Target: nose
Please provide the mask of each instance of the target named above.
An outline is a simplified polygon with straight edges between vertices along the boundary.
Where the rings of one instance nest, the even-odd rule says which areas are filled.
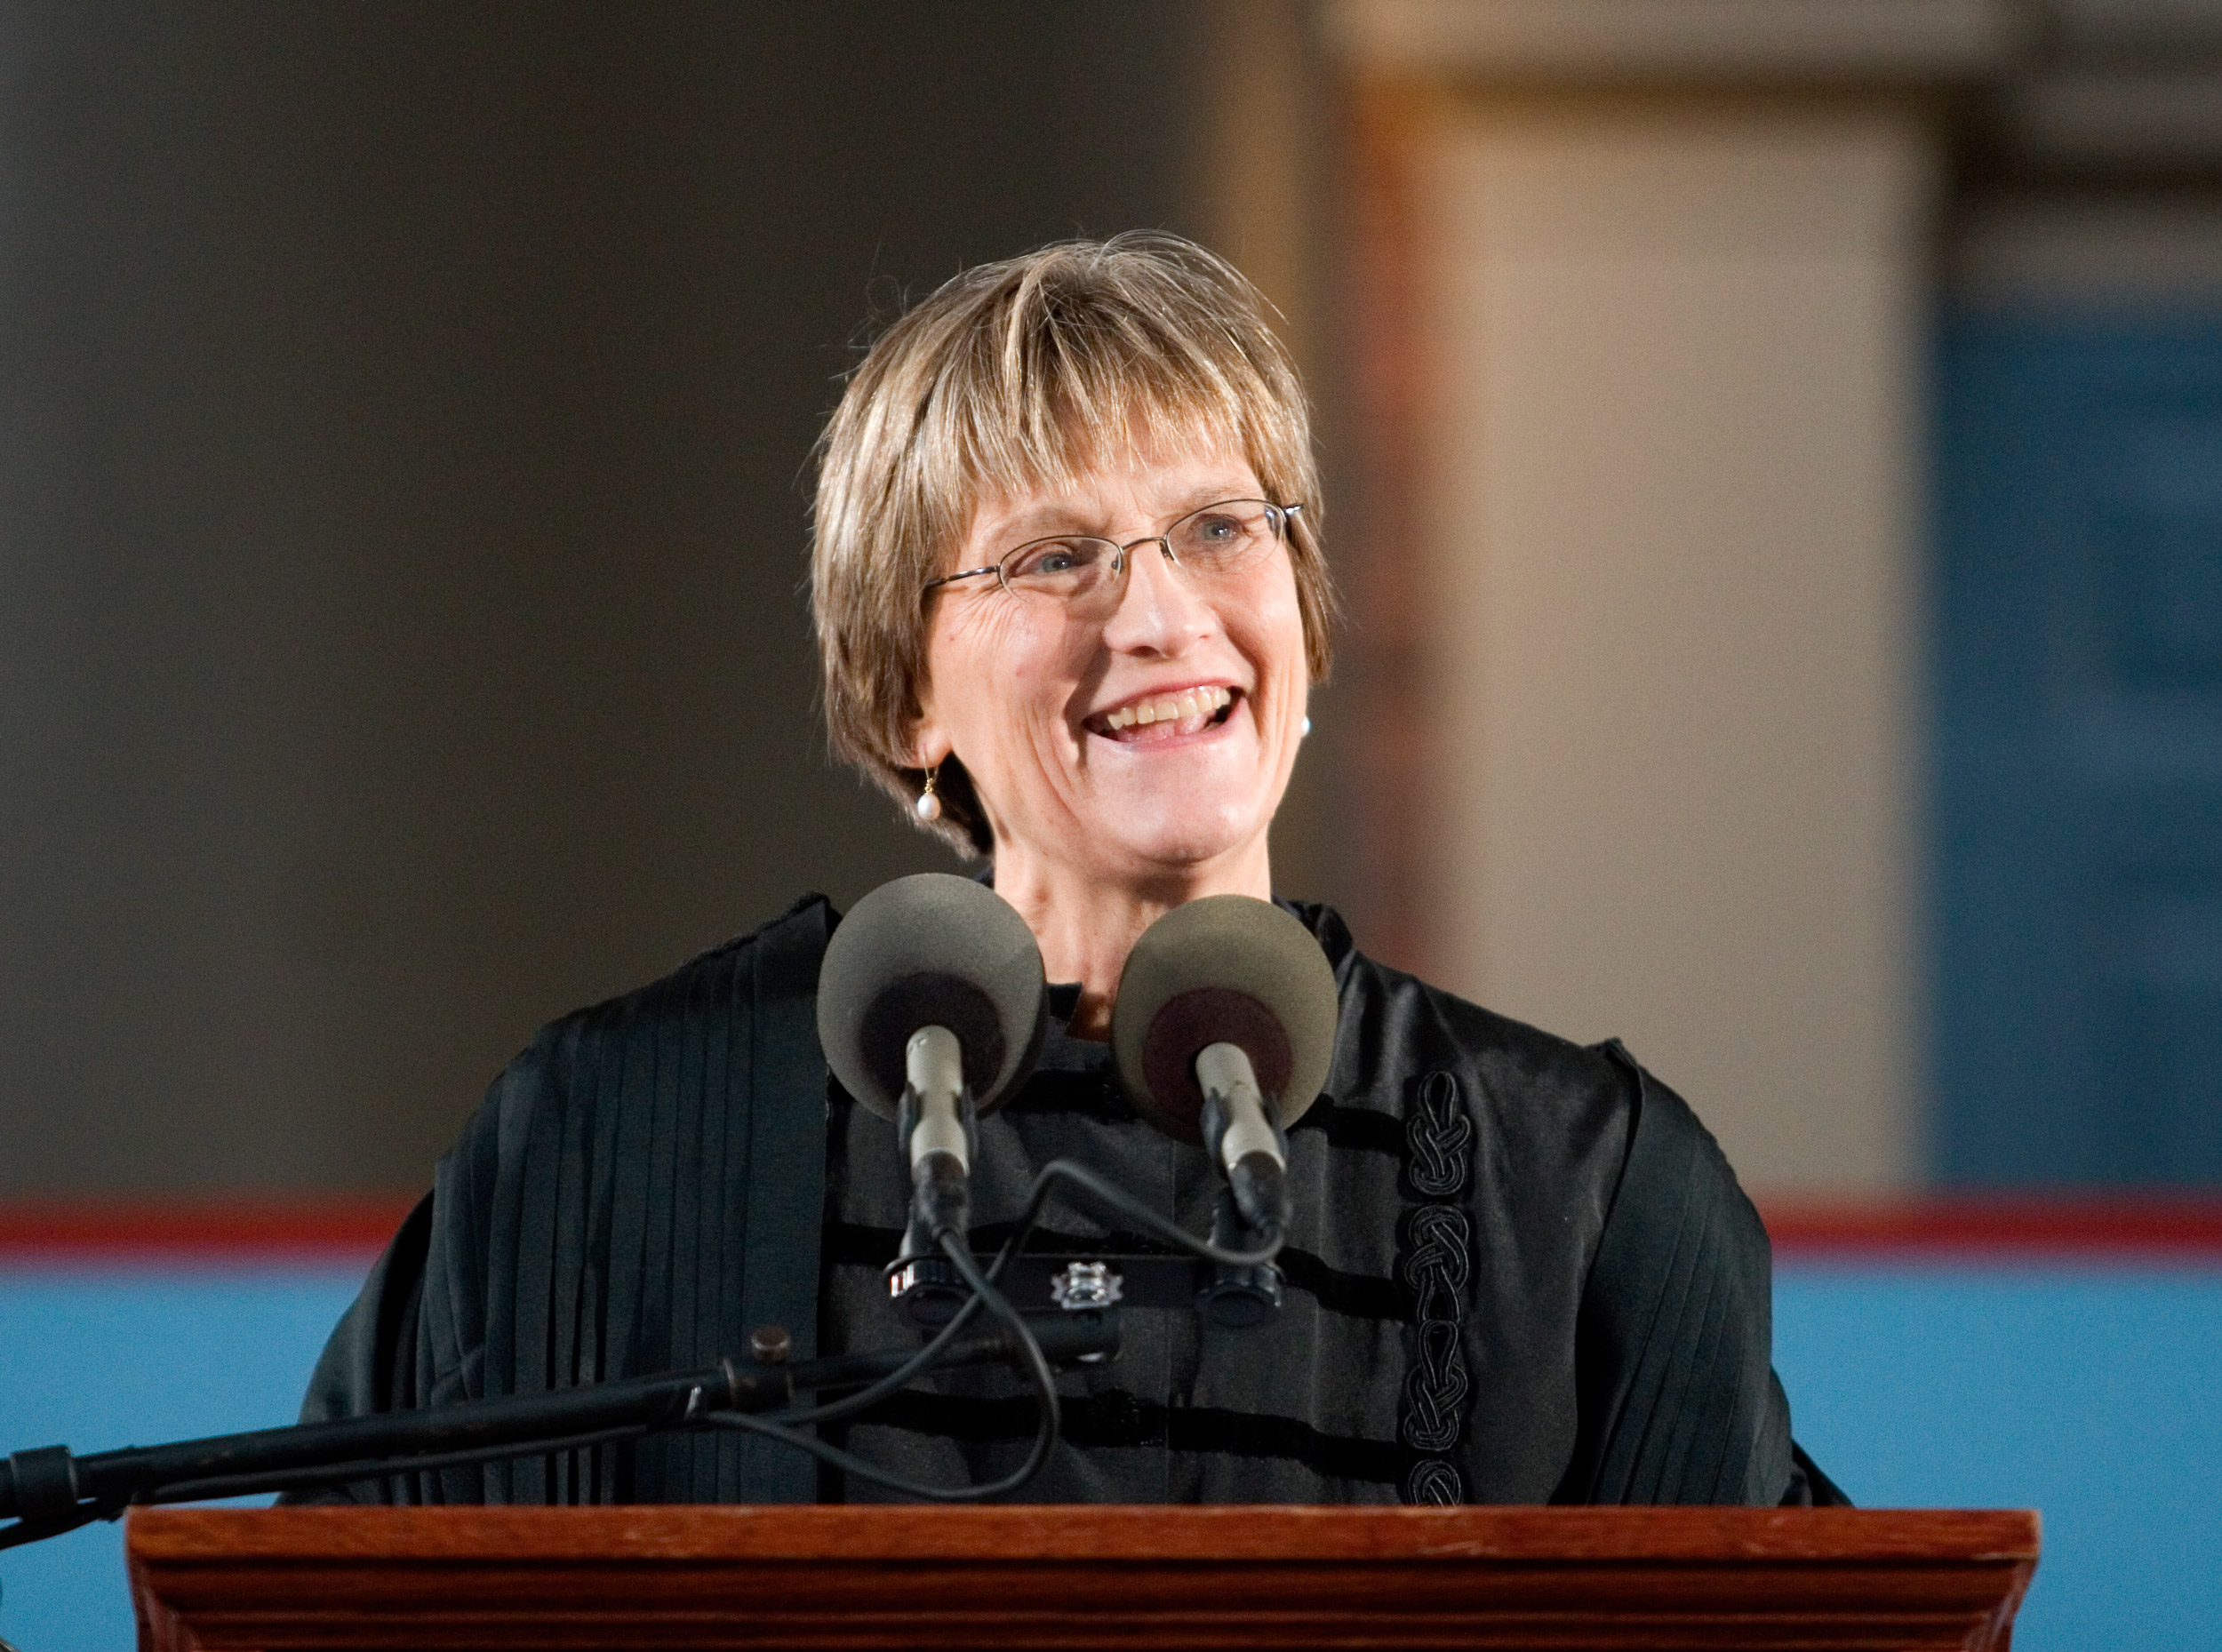
[[[1105,624],[1105,643],[1118,651],[1151,653],[1175,658],[1216,629],[1216,615],[1182,571],[1168,541],[1158,536],[1131,541],[1123,547],[1125,570],[1115,608]]]

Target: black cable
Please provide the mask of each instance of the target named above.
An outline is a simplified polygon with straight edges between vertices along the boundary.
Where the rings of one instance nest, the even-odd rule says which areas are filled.
[[[1070,1182],[1161,1240],[1220,1265],[1245,1267],[1269,1264],[1285,1242],[1278,1232],[1267,1232],[1264,1244],[1253,1250],[1229,1250],[1198,1238],[1075,1161],[1059,1159],[1042,1167],[1020,1217],[991,1265],[983,1274],[961,1236],[946,1230],[936,1233],[937,1242],[974,1294],[917,1357],[864,1391],[808,1411],[763,1417],[731,1412],[712,1413],[712,1424],[777,1440],[857,1477],[903,1495],[935,1501],[977,1501],[1018,1488],[1039,1471],[1062,1431],[1053,1374],[1022,1318],[993,1285],[1029,1239],[1059,1182]],[[928,1369],[934,1355],[984,1305],[1014,1329],[1043,1406],[1035,1446],[1019,1470],[987,1485],[957,1488],[937,1487],[887,1472],[840,1448],[790,1430],[805,1424],[839,1420],[869,1409]]]
[[[779,1440],[861,1479],[907,1496],[938,1501],[976,1501],[1017,1488],[1038,1472],[1062,1430],[1054,1377],[1024,1321],[992,1283],[1023,1249],[1059,1183],[1068,1181],[1166,1242],[1221,1265],[1245,1267],[1269,1264],[1285,1242],[1278,1232],[1267,1232],[1264,1244],[1253,1250],[1230,1250],[1198,1238],[1074,1161],[1059,1159],[1042,1167],[1020,1217],[991,1265],[983,1274],[962,1237],[946,1230],[936,1233],[937,1242],[974,1294],[919,1356],[865,1391],[810,1411],[764,1417],[726,1412],[711,1414],[713,1424]],[[984,1305],[1014,1328],[1043,1408],[1034,1448],[1018,1471],[988,1485],[957,1488],[936,1487],[893,1475],[829,1443],[788,1431],[806,1422],[830,1421],[855,1415],[892,1393],[928,1365],[931,1356]]]
[[[1283,1246],[1283,1235],[1268,1232],[1265,1244],[1252,1251],[1229,1250],[1199,1239],[1074,1161],[1052,1160],[1037,1175],[1022,1214],[990,1266],[982,1273],[961,1237],[944,1230],[936,1241],[974,1294],[919,1356],[864,1391],[806,1413],[783,1413],[771,1418],[729,1412],[712,1413],[712,1424],[777,1440],[872,1483],[904,1495],[936,1501],[977,1501],[1018,1488],[1038,1472],[1062,1430],[1053,1375],[1024,1321],[993,1285],[1010,1261],[1021,1253],[1059,1182],[1071,1182],[1157,1237],[1203,1258],[1230,1267],[1268,1264]],[[890,1473],[830,1443],[788,1431],[807,1422],[838,1420],[866,1409],[893,1393],[927,1367],[931,1355],[984,1305],[1015,1327],[1043,1405],[1042,1423],[1027,1460],[1013,1473],[988,1485],[957,1488],[937,1487]]]
[[[1023,1316],[981,1273],[963,1234],[945,1230],[936,1233],[938,1242],[975,1295],[974,1300],[985,1302],[990,1312],[1003,1321],[1017,1341],[1017,1352],[1023,1357],[1040,1396],[1045,1414],[1045,1433],[1053,1439],[1062,1424],[1055,1373]],[[1045,1447],[1036,1455],[1045,1455]]]
[[[1267,1245],[1256,1252],[1227,1251],[1195,1237],[1073,1161],[1058,1159],[1044,1166],[1036,1177],[1023,1213],[971,1298],[918,1353],[896,1370],[854,1394],[805,1410],[779,1413],[755,1420],[790,1428],[842,1420],[861,1412],[902,1389],[923,1372],[995,1293],[984,1288],[999,1279],[1006,1265],[1022,1251],[1046,1206],[1048,1195],[1059,1180],[1070,1180],[1163,1239],[1206,1259],[1233,1266],[1258,1265],[1270,1261],[1283,1245],[1279,1234],[1270,1236]],[[953,1254],[951,1259],[969,1285],[976,1275],[968,1252],[961,1260]],[[937,1240],[947,1251],[950,1236],[937,1234]],[[1035,1353],[1029,1332],[1024,1348]]]
[[[652,1430],[637,1423],[579,1435],[463,1448],[434,1456],[365,1459],[352,1463],[173,1482],[153,1488],[132,1500],[142,1504],[180,1503],[390,1478],[507,1459],[550,1455],[643,1437]],[[859,1393],[824,1406],[779,1413],[759,1420],[789,1428],[847,1417],[899,1390],[933,1362],[977,1315],[986,1300],[976,1296],[928,1343],[901,1366]],[[91,1505],[66,1526],[28,1528],[20,1521],[0,1530],[0,1550],[59,1535],[100,1519],[113,1519],[125,1505]],[[802,1441],[782,1433],[772,1436],[799,1445]]]
[[[388,1478],[501,1460],[549,1455],[643,1437],[653,1430],[637,1424],[571,1436],[464,1448],[434,1456],[370,1459],[338,1464],[172,1482],[132,1499],[142,1504],[179,1503]],[[786,1431],[854,1414],[898,1391],[932,1364],[984,1306],[1004,1300],[991,1289],[969,1300],[940,1331],[900,1367],[859,1393],[826,1405],[758,1417],[751,1414],[716,1413],[721,1426],[745,1426],[807,1451],[818,1443]],[[27,1531],[19,1524],[0,1531],[0,1548],[59,1534],[99,1519],[112,1518],[123,1509],[92,1505],[68,1526]],[[1022,1353],[1036,1367],[1036,1381],[1047,1375],[1054,1409],[1054,1377],[1021,1318]],[[1029,1478],[1048,1449],[1046,1445],[1031,1456],[1023,1472]],[[1013,1488],[1000,1482],[981,1491],[965,1490],[968,1496]],[[880,1477],[867,1464],[852,1466],[867,1478]],[[747,1425],[726,1423],[722,1419],[746,1416]],[[955,1262],[962,1274],[970,1262],[969,1257]],[[894,1481],[895,1489],[907,1488],[907,1482]]]
[[[875,1404],[904,1387],[929,1369],[945,1349],[985,1305],[985,1299],[977,1294],[966,1301],[948,1322],[907,1361],[866,1388],[842,1399],[804,1409],[775,1413],[760,1420],[794,1427],[842,1420]]]
[[[998,1279],[1004,1265],[1019,1253],[1040,1217],[1052,1186],[1059,1181],[1070,1181],[1156,1237],[1205,1259],[1226,1266],[1246,1267],[1269,1264],[1283,1246],[1285,1237],[1275,1230],[1263,1233],[1265,1241],[1258,1249],[1243,1251],[1226,1249],[1195,1236],[1075,1161],[1059,1158],[1045,1164],[1037,1175],[1021,1218],[987,1272],[989,1280]]]
[[[959,1316],[983,1305],[1011,1329],[1039,1400],[1037,1432],[1028,1456],[1014,1472],[995,1481],[963,1488],[939,1487],[891,1473],[841,1448],[811,1436],[794,1433],[783,1423],[743,1413],[713,1412],[705,1419],[713,1425],[778,1440],[869,1482],[921,1500],[941,1502],[980,1501],[1020,1488],[1041,1470],[1061,1433],[1061,1410],[1053,1372],[1023,1317],[981,1272],[961,1235],[945,1229],[935,1235],[938,1244],[975,1293]]]
[[[977,1289],[951,1319],[913,1359],[862,1391],[803,1411],[779,1413],[762,1420],[791,1427],[839,1421],[864,1410],[896,1393],[925,1370],[963,1327],[971,1321],[988,1300]],[[1057,1161],[1037,1177],[1026,1213],[986,1275],[987,1282],[997,1280],[1006,1261],[1019,1250],[1037,1223],[1045,1202],[1043,1181]],[[962,1277],[965,1274],[964,1263],[956,1263]],[[937,1242],[947,1242],[939,1234]]]
[[[991,1265],[983,1273],[962,1235],[946,1227],[934,1233],[937,1243],[973,1294],[927,1344],[890,1373],[854,1393],[826,1404],[766,1416],[727,1411],[706,1413],[692,1424],[737,1430],[779,1441],[888,1489],[932,1501],[976,1501],[1017,1489],[1039,1472],[1061,1434],[1061,1411],[1053,1371],[1022,1315],[995,1287],[1007,1265],[1022,1251],[1059,1183],[1070,1183],[1167,1243],[1221,1265],[1252,1266],[1269,1263],[1283,1245],[1281,1233],[1267,1230],[1264,1244],[1255,1250],[1229,1250],[1196,1237],[1074,1161],[1053,1160],[1038,1172],[1022,1215]],[[836,1447],[795,1430],[860,1414],[927,1372],[983,1308],[1005,1323],[1041,1405],[1034,1447],[1019,1468],[993,1483],[963,1488],[937,1487],[892,1475]],[[643,1437],[653,1431],[648,1425],[632,1424],[585,1434],[466,1448],[427,1456],[371,1459],[333,1465],[173,1482],[135,1496],[133,1501],[153,1504],[192,1501],[395,1477],[514,1458],[552,1455]],[[0,1550],[52,1536],[123,1512],[116,1506],[87,1505],[67,1525],[28,1528],[20,1520],[0,1530]]]
[[[978,1498],[1015,1488],[1037,1472],[1057,1437],[1058,1409],[1053,1374],[1021,1315],[983,1279],[960,1241],[945,1233],[940,1241],[962,1275],[980,1287],[935,1337],[896,1369],[856,1393],[822,1406],[763,1416],[727,1412],[706,1415],[695,1424],[742,1428],[832,1459],[861,1476],[921,1496]],[[985,1306],[1013,1327],[1029,1376],[1047,1399],[1043,1429],[1038,1431],[1035,1448],[1017,1474],[986,1487],[949,1490],[902,1480],[792,1430],[818,1422],[838,1420],[875,1404],[928,1369]],[[365,1459],[335,1464],[178,1481],[148,1489],[131,1500],[143,1504],[180,1503],[395,1477],[500,1460],[546,1456],[643,1437],[653,1431],[646,1425],[634,1424],[551,1440],[506,1442],[427,1456]],[[63,1534],[96,1520],[115,1518],[127,1504],[84,1505],[68,1525],[28,1528],[20,1521],[0,1530],[0,1549]]]

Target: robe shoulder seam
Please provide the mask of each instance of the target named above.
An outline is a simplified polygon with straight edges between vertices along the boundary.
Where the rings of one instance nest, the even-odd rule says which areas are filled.
[[[1407,1055],[1416,1067],[1450,1059],[1471,1071],[1485,1095],[1497,1089],[1487,1070],[1492,1057],[1513,1060],[1529,1081],[1547,1073],[1591,1091],[1618,1090],[1621,1086],[1605,1047],[1585,1045],[1491,1010],[1360,953],[1353,954],[1351,990],[1361,974],[1371,972],[1370,992],[1384,999],[1411,994],[1424,1002],[1444,1039],[1442,1055]]]
[[[536,1047],[575,1028],[583,1032],[600,1031],[592,1024],[608,1018],[620,1024],[661,1001],[686,1002],[683,989],[706,970],[728,961],[749,948],[783,937],[791,927],[808,922],[820,907],[824,909],[822,922],[827,933],[839,922],[827,897],[813,892],[801,897],[782,914],[751,930],[699,952],[665,974],[640,986],[575,1009],[555,1018],[542,1027],[533,1041]]]

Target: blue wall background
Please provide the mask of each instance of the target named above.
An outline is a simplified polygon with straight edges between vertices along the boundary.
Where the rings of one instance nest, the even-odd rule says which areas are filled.
[[[1962,1185],[2222,1184],[2222,1118],[2214,1076],[2222,1066],[2222,323],[2212,318],[2020,317],[1956,313],[1944,319],[1938,354],[1935,563],[1930,619],[1935,656],[1932,844],[1938,1177]]]
[[[2044,1512],[2046,1552],[2015,1640],[2021,1652],[2157,1652],[2213,1644],[2222,1591],[2222,1263],[2213,1268],[1840,1266],[1791,1262],[1778,1270],[1776,1350],[1802,1441],[1863,1505],[2034,1506]],[[291,1418],[314,1355],[358,1283],[355,1272],[112,1272],[0,1275],[0,1450],[60,1442],[84,1450],[260,1426]],[[124,1652],[134,1644],[116,1526],[101,1526],[0,1556],[0,1632],[26,1652]]]
[[[260,1427],[293,1420],[308,1373],[332,1325],[358,1290],[364,1269],[221,1269],[194,1271],[0,1273],[0,1452],[60,1442],[84,1452]],[[136,1641],[123,1568],[121,1525],[98,1524],[44,1544],[0,1552],[0,1633],[24,1652],[129,1652]]]
[[[1775,1349],[1800,1441],[1861,1505],[2037,1507],[2044,1517],[2044,1554],[2014,1638],[2018,1652],[2174,1652],[2216,1644],[2222,1611],[2222,1271],[2063,1266],[1845,1268],[1795,1265],[1777,1269]]]

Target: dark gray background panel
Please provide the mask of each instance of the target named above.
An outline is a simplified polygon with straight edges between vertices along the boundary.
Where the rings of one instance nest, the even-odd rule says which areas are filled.
[[[803,600],[809,448],[867,319],[971,262],[1062,235],[1153,224],[1199,232],[1199,10],[1167,0],[1038,4],[143,5],[0,3],[0,1192],[415,1186],[498,1066],[550,1015],[636,984],[819,887],[844,902],[889,875],[951,862],[824,756]]]

